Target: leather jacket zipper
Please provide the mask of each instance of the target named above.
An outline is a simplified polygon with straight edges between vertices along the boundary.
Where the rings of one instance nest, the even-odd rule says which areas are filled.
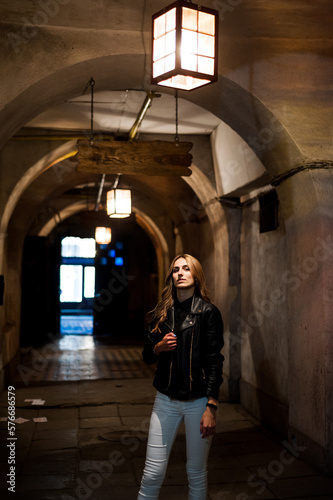
[[[173,359],[174,353],[172,350],[171,362],[170,363],[169,377],[168,384],[166,388],[167,391],[170,388],[172,375]],[[167,323],[164,324],[169,328],[170,332],[173,332],[174,328],[174,326],[171,326]],[[174,325],[174,308],[172,308],[172,315],[171,317],[172,321],[172,325]]]
[[[172,354],[170,365],[169,378],[168,383],[168,387],[167,385],[166,390],[168,390],[171,384],[172,371],[173,361],[173,351]]]
[[[191,339],[190,354],[190,396],[191,398],[192,386],[193,379],[192,376],[192,357],[193,349],[194,331],[194,327],[192,327],[192,335]]]

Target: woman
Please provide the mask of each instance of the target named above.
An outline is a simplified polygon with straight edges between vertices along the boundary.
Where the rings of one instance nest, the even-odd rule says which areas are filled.
[[[207,463],[212,437],[216,429],[216,415],[220,385],[222,381],[222,371],[223,357],[220,351],[223,346],[223,322],[219,310],[210,302],[201,265],[195,258],[186,253],[175,257],[167,274],[166,283],[161,300],[149,315],[150,323],[148,337],[143,353],[143,359],[148,364],[157,362],[156,372],[153,384],[157,391],[150,423],[145,467],[143,473],[138,499],[158,500],[159,491],[164,479],[171,450],[181,422],[185,423],[187,458],[187,470],[190,500],[205,500],[207,496]]]

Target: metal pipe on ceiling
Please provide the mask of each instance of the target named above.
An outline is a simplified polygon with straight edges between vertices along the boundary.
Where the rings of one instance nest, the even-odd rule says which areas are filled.
[[[137,117],[129,133],[129,140],[134,140],[134,139],[137,135],[138,131],[143,120],[152,102],[153,97],[159,96],[150,91],[146,91],[147,94]]]
[[[106,174],[103,174],[101,178],[101,180],[97,197],[95,209],[96,213],[98,211],[100,202],[101,200],[102,193],[105,181],[105,178]]]

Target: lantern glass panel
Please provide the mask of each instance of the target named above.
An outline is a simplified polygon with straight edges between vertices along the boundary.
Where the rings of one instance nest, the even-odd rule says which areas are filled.
[[[211,14],[206,13],[202,12],[199,12],[199,20],[198,25],[199,23],[198,30],[199,32],[214,36],[215,34],[215,18],[216,17]]]
[[[198,40],[197,39],[197,33],[192,31],[186,30],[182,30],[181,51],[183,53],[197,53]]]
[[[165,50],[165,54],[170,54],[175,52],[176,50],[176,32],[177,31],[173,30],[169,32],[168,32],[165,37],[165,43],[166,45]]]
[[[166,36],[163,36],[158,39],[154,41],[154,49],[153,60],[156,61],[164,57],[165,55],[165,50],[166,46],[165,41]]]
[[[175,67],[175,53],[173,53],[165,58],[165,72],[167,72],[173,70]]]
[[[184,7],[182,9],[182,27],[189,30],[197,31],[198,27],[198,19],[197,12],[198,11]]]
[[[214,37],[207,35],[203,34],[199,34],[198,37],[198,54],[209,57],[214,57],[215,46],[214,43]]]
[[[160,75],[169,71],[172,71],[175,67],[175,54],[172,54],[168,56],[155,62],[153,66],[153,76],[156,77]]]
[[[176,8],[173,8],[165,14],[165,26],[166,32],[168,32],[176,29]]]
[[[154,78],[157,77],[162,74],[165,73],[165,62],[164,58],[158,61],[153,64],[153,76]]]
[[[175,31],[172,31],[154,41],[154,51],[153,58],[154,62],[157,61],[165,56],[175,52],[176,48],[176,42]]]
[[[199,55],[198,60],[198,71],[202,73],[210,75],[214,75],[214,71],[215,67],[214,63],[214,59],[205,57],[200,57]]]
[[[154,38],[155,40],[159,38],[165,34],[166,32],[166,15],[164,14],[154,20]]]
[[[182,90],[192,90],[205,84],[210,83],[210,80],[205,79],[201,79],[188,76],[181,75],[177,75],[166,80],[159,82],[164,86],[181,89]]]
[[[109,216],[114,213],[115,213],[115,190],[112,190],[107,192],[107,213]]]
[[[193,54],[186,53],[182,53],[181,61],[181,65],[182,69],[193,71],[198,71],[198,59],[197,55]]]

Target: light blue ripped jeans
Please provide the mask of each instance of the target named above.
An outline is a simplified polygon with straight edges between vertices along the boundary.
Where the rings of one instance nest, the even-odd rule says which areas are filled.
[[[141,485],[137,500],[157,500],[166,472],[169,458],[180,424],[184,421],[185,425],[187,461],[186,466],[189,485],[189,500],[207,500],[207,463],[212,437],[202,438],[200,432],[200,421],[205,410],[207,401],[206,397],[188,401],[173,400],[161,393],[157,392],[151,416],[147,447],[146,460],[142,478]]]

